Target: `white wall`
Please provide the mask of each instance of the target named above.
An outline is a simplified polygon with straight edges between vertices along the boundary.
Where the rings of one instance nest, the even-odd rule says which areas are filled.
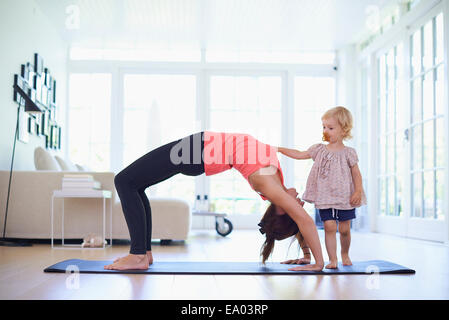
[[[57,82],[57,121],[64,133],[65,123],[66,82],[67,45],[47,19],[34,0],[0,0],[0,7],[0,94],[0,170],[9,170],[11,160],[16,123],[17,105],[13,100],[13,92],[14,74],[20,74],[21,64],[34,63],[34,53],[38,53],[44,58],[44,67],[48,67]],[[38,146],[45,147],[44,136],[31,135],[28,144],[17,140],[14,166],[14,170],[34,170],[34,149]],[[61,155],[65,146],[61,144]]]

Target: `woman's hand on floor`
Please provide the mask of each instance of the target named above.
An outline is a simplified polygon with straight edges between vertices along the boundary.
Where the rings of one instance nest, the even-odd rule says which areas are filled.
[[[300,266],[288,269],[290,271],[320,271],[323,269],[324,265],[314,264],[307,264],[309,265]]]
[[[306,264],[310,264],[311,261],[310,258],[302,258],[298,259],[294,259],[281,262],[281,264],[301,264],[299,265]]]

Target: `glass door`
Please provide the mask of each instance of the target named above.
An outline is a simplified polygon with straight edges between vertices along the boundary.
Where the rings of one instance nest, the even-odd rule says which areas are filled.
[[[445,110],[443,103],[444,99],[444,57],[443,14],[439,13],[415,29],[410,36],[410,75],[408,83],[411,96],[409,125],[407,129],[410,141],[410,157],[411,164],[410,171],[411,203],[410,220],[407,232],[408,236],[432,240],[443,241],[444,237],[445,217],[443,207],[443,192],[445,185],[446,163],[444,150],[446,145],[444,132]]]
[[[444,131],[445,116],[444,99],[444,60],[443,13],[432,15],[411,30],[405,44],[401,42],[377,57],[378,73],[378,136],[379,154],[378,187],[378,208],[377,227],[378,231],[427,240],[444,241],[445,231],[444,197],[446,170],[446,156],[444,151],[447,150]]]
[[[406,235],[406,222],[404,216],[404,207],[406,200],[403,193],[405,172],[404,166],[406,147],[406,142],[404,134],[405,126],[405,111],[404,98],[405,92],[401,80],[404,76],[403,67],[403,58],[404,44],[401,42],[378,56],[377,63],[378,84],[377,99],[378,124],[377,131],[377,141],[379,149],[377,162],[379,166],[377,179],[378,191],[378,207],[379,209],[377,223],[379,231],[401,235]]]

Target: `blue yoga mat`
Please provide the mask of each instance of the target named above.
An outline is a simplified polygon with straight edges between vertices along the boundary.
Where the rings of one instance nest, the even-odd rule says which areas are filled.
[[[178,262],[155,262],[146,270],[128,270],[124,271],[112,270],[103,270],[104,266],[112,263],[112,261],[96,261],[90,260],[70,259],[55,264],[43,270],[49,272],[63,273],[68,272],[91,273],[121,273],[144,274],[267,274],[272,275],[325,274],[370,274],[374,273],[387,274],[408,274],[415,273],[415,271],[406,267],[386,261],[380,260],[375,260],[359,262],[353,262],[353,266],[344,266],[340,263],[338,269],[324,269],[320,272],[310,271],[287,271],[296,265],[289,265],[272,262],[269,262],[264,265],[258,262]]]

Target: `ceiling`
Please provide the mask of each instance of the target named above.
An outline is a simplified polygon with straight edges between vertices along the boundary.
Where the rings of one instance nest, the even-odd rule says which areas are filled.
[[[153,46],[168,48],[199,48],[229,50],[301,51],[333,51],[355,41],[365,30],[367,11],[372,5],[382,7],[388,0],[35,0],[42,11],[60,32],[62,38],[70,43],[82,46],[102,48]]]

